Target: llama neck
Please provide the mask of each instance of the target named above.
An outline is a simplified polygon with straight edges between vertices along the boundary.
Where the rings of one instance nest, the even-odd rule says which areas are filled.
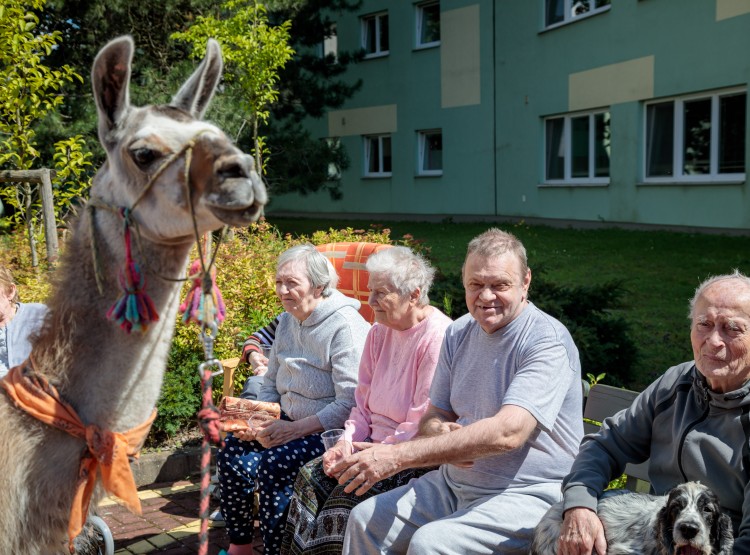
[[[191,245],[163,246],[141,239],[139,248],[133,243],[133,256],[146,276],[146,290],[153,301],[160,319],[150,324],[147,331],[128,334],[116,323],[105,318],[107,311],[121,294],[117,276],[126,261],[120,216],[99,209],[96,213],[96,237],[104,288],[103,295],[98,292],[92,260],[88,212],[80,218],[75,234],[68,245],[59,270],[58,282],[49,305],[51,314],[33,349],[39,371],[57,386],[63,396],[76,410],[84,423],[120,431],[132,428],[148,418],[158,399],[173,333],[182,283],[163,280],[160,276],[182,277]]]

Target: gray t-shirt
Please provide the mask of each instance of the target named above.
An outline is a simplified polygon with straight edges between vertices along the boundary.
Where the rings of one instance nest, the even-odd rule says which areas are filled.
[[[448,475],[457,482],[480,487],[502,489],[544,482],[560,482],[570,469],[583,435],[581,374],[578,351],[567,329],[558,321],[530,303],[517,318],[493,334],[487,334],[469,314],[457,320],[447,329],[430,394],[432,404],[443,410],[451,411],[459,416],[457,422],[463,426],[494,415],[506,404],[519,406],[529,411],[538,420],[538,425],[525,446],[515,451],[476,460],[470,469],[448,465]]]

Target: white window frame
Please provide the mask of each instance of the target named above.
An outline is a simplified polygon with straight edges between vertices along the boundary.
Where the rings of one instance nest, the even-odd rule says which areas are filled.
[[[747,90],[744,86],[718,91],[658,99],[644,103],[643,118],[643,157],[642,174],[644,183],[702,183],[719,182],[724,183],[745,182],[746,172],[740,173],[718,173],[719,151],[719,125],[714,123],[719,121],[719,98],[743,94],[747,95]],[[692,175],[683,173],[684,165],[684,102],[711,99],[711,129],[709,163],[710,170],[708,174],[700,174]],[[671,176],[653,177],[648,177],[648,106],[667,102],[673,102],[673,160]],[[746,114],[745,131],[748,124]]]
[[[363,157],[364,163],[364,169],[363,173],[364,177],[371,177],[378,178],[389,177],[392,175],[392,171],[384,171],[384,152],[383,143],[384,139],[389,139],[391,142],[391,165],[392,163],[392,138],[391,134],[382,134],[378,135],[363,135],[363,147],[364,153]],[[377,164],[378,170],[374,172],[370,172],[370,143],[373,141],[378,141],[378,149],[379,159]]]
[[[439,9],[440,3],[439,1],[429,1],[420,3],[415,5],[416,13],[415,46],[417,49],[432,48],[440,45],[440,39],[429,42],[421,42],[422,30],[425,20],[425,8],[437,5]],[[438,12],[438,18],[441,16]]]
[[[552,29],[581,19],[608,11],[611,7],[611,0],[605,4],[600,3],[608,0],[589,0],[596,6],[587,12],[576,15],[576,10],[579,0],[561,0],[564,2],[563,13],[563,20],[549,25],[546,20],[547,14],[547,4],[549,0],[542,0],[542,17],[544,18],[543,25],[544,29]]]
[[[428,137],[432,135],[441,135],[441,145],[442,143],[442,129],[431,129],[427,130],[422,130],[418,131],[418,158],[417,175],[422,176],[443,176],[442,159],[441,155],[441,169],[424,169],[426,154],[427,156]]]
[[[606,185],[610,183],[611,174],[605,177],[595,177],[596,165],[595,116],[602,114],[610,114],[610,131],[611,129],[611,114],[609,108],[592,111],[580,112],[551,116],[544,119],[544,165],[543,172],[545,184],[556,185]],[[572,119],[586,116],[589,118],[589,136],[588,141],[589,159],[588,178],[572,177]],[[564,160],[564,170],[562,179],[550,179],[547,174],[547,159],[548,155],[547,148],[548,143],[547,132],[547,121],[563,119],[563,133],[562,144]]]
[[[388,19],[388,12],[386,11],[370,14],[361,17],[361,46],[365,51],[364,59],[368,59],[386,56],[389,54],[389,49],[383,49],[380,43],[381,39],[381,34],[380,30],[382,24],[383,18]],[[368,21],[373,20],[375,21],[375,51],[371,52],[366,52],[367,44]]]
[[[333,56],[335,60],[338,60],[338,40],[336,24],[334,22],[332,29],[332,34],[324,39],[319,45],[319,54],[321,58],[326,58],[329,54]]]

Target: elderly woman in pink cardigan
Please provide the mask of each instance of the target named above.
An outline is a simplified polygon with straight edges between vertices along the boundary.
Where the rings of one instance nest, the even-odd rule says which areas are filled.
[[[417,433],[419,422],[429,403],[429,392],[445,331],[451,320],[436,308],[429,305],[428,293],[435,271],[424,258],[405,247],[394,247],[371,255],[365,264],[369,273],[370,305],[375,311],[375,323],[368,334],[360,363],[358,385],[355,392],[355,405],[346,422],[343,438],[325,454],[302,467],[296,481],[281,550],[281,554],[324,553],[339,554],[342,550],[346,522],[352,508],[370,496],[399,487],[429,469],[410,469],[375,484],[364,496],[344,492],[344,488],[328,471],[333,463],[352,454],[352,442],[371,442],[394,443],[408,441]]]

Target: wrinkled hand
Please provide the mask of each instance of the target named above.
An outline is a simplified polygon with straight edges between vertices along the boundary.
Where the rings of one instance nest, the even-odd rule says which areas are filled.
[[[256,440],[256,430],[251,428],[247,430],[240,430],[232,432],[233,436],[239,440],[249,442]]]
[[[331,468],[331,474],[338,477],[338,484],[347,484],[344,490],[347,494],[353,492],[357,495],[362,495],[378,482],[395,474],[400,470],[394,446],[390,445],[357,442],[352,445],[359,451],[334,464]]]
[[[331,470],[334,465],[352,454],[353,451],[351,443],[341,440],[336,443],[334,447],[326,451],[323,456],[322,463],[324,473],[330,477],[334,478],[338,478],[338,474],[333,474]]]
[[[249,356],[249,362],[252,368],[255,375],[264,375],[267,370],[268,363],[269,363],[268,359],[261,353],[253,351]]]
[[[432,437],[448,433],[457,430],[463,427],[456,422],[450,421],[442,421],[440,422],[436,421],[420,434],[423,437]]]
[[[295,423],[284,420],[270,420],[261,423],[256,429],[256,440],[265,448],[269,448],[285,444],[294,439],[299,437],[297,432]]]
[[[558,555],[590,555],[595,552],[602,555],[606,554],[607,546],[602,523],[594,511],[586,508],[574,508],[565,512],[563,523],[558,542]]]

